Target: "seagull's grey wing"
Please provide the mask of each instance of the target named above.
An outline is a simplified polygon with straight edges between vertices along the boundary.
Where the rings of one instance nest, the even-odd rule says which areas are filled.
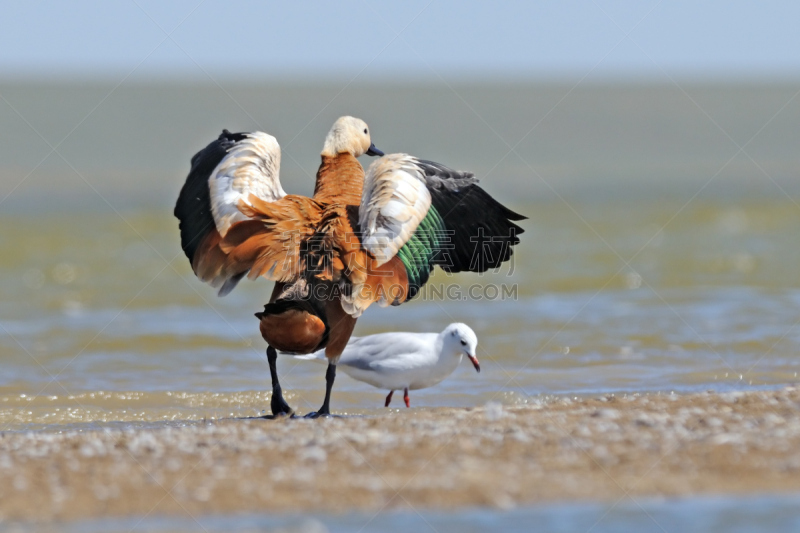
[[[405,366],[415,359],[429,357],[433,352],[437,334],[429,333],[385,333],[358,338],[355,342],[350,342],[342,354],[339,364],[367,371],[371,370],[376,371],[401,366]]]

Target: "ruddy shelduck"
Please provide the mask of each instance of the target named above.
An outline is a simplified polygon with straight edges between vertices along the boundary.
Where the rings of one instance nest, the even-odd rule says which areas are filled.
[[[180,222],[181,244],[197,277],[217,288],[220,297],[230,292],[245,275],[252,279],[262,277],[277,282],[265,310],[256,314],[267,349],[273,389],[271,405],[273,416],[294,413],[282,397],[276,366],[277,350],[304,355],[324,348],[328,363],[324,404],[313,416],[330,414],[330,398],[338,360],[347,345],[358,317],[373,303],[398,305],[415,297],[436,265],[448,272],[483,272],[508,260],[522,230],[513,222],[526,218],[501,205],[478,186],[474,175],[404,154],[384,155],[372,142],[368,125],[362,120],[347,116],[338,119],[325,138],[313,197],[286,194],[279,181],[280,149],[275,138],[263,132],[233,133],[226,131],[192,158],[190,170],[174,211]],[[365,173],[357,158],[364,155],[380,156]]]

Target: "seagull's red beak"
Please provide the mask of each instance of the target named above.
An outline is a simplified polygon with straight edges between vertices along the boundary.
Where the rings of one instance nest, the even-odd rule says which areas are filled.
[[[479,373],[481,369],[480,368],[480,364],[476,356],[471,354],[467,354],[468,357],[472,363],[477,372]]]

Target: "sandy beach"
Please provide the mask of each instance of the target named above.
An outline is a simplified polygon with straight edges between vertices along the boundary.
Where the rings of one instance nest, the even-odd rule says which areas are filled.
[[[779,493],[800,490],[800,391],[793,387],[775,391],[659,395],[607,396],[589,399],[558,399],[538,404],[511,407],[492,404],[472,409],[441,408],[388,411],[384,414],[317,420],[289,419],[220,420],[139,428],[70,429],[3,433],[0,437],[0,516],[3,521],[46,521],[141,515],[193,515],[241,511],[341,512],[413,508],[451,509],[478,506],[509,508],[551,501],[616,501],[627,496],[673,496],[695,494]]]

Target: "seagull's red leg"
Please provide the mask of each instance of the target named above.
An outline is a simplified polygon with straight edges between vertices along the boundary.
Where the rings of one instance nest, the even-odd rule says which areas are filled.
[[[408,388],[405,388],[404,391],[404,400],[407,408],[410,408],[410,400],[408,390]]]
[[[391,390],[387,396],[385,402],[385,407],[389,407],[392,397],[394,390]]]

